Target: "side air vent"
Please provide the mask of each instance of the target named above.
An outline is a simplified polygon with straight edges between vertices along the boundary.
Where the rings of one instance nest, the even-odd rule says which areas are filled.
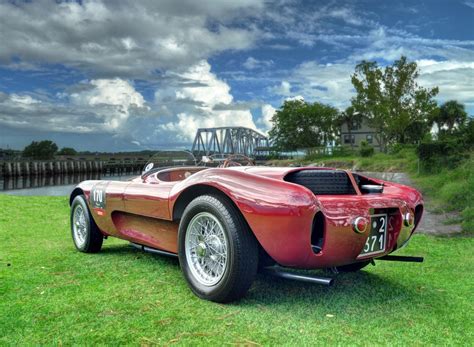
[[[337,170],[303,170],[290,173],[285,177],[285,181],[286,181],[304,186],[312,191],[316,195],[339,195],[356,194],[355,190],[346,172]]]
[[[323,246],[325,230],[325,218],[322,212],[317,212],[314,218],[312,227],[311,240],[311,246],[314,253],[317,254],[321,252]]]
[[[421,219],[423,212],[423,205],[420,204],[416,206],[415,211],[415,219],[414,224],[415,222],[415,228],[417,227]]]

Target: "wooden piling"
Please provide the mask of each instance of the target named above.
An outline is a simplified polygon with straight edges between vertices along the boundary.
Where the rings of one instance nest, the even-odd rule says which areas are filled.
[[[38,173],[38,163],[36,162],[31,162],[30,165],[31,163],[30,167],[30,171],[31,175],[37,175]]]
[[[20,176],[29,176],[30,174],[30,163],[28,162],[23,162],[21,166],[20,167],[21,173],[20,171]]]
[[[92,173],[116,175],[129,174],[136,172],[140,172],[144,164],[132,159],[124,160],[112,159],[108,161],[97,160],[62,160],[40,161],[22,161],[0,162],[0,177],[21,177],[49,175],[66,175]]]

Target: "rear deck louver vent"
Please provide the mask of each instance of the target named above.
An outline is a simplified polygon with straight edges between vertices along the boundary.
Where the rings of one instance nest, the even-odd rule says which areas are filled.
[[[337,170],[303,170],[290,173],[285,177],[285,181],[290,182],[304,186],[312,191],[316,195],[337,195],[356,194],[355,190],[346,172]]]

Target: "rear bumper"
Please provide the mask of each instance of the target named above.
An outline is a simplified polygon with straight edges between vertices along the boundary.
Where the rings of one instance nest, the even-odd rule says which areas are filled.
[[[372,215],[387,214],[388,220],[385,249],[382,251],[368,255],[361,255],[369,235],[369,230],[362,234],[355,233],[352,227],[352,221],[356,218],[350,215],[343,223],[337,223],[334,219],[328,218],[324,242],[321,252],[311,257],[309,263],[298,265],[307,268],[315,268],[339,266],[376,258],[389,254],[407,244],[415,229],[415,225],[406,226],[403,221],[403,215],[409,210],[415,211],[405,205],[395,207],[379,208],[376,209],[370,208],[366,216],[367,219]]]
[[[283,266],[309,269],[339,266],[384,256],[406,245],[415,230],[418,220],[411,226],[404,225],[402,216],[409,210],[414,213],[416,207],[423,203],[420,195],[411,201],[398,198],[389,198],[380,194],[377,198],[374,194],[367,198],[359,196],[318,197],[320,204],[318,209],[309,209],[300,208],[297,213],[289,215],[269,218],[275,221],[266,224],[266,231],[262,238],[256,235],[262,246],[275,261]],[[369,230],[362,234],[355,233],[352,226],[354,219],[360,216],[370,219],[370,215],[388,213],[387,237],[384,251],[370,256],[360,256],[369,235]],[[311,245],[311,238],[314,216],[319,209],[324,215],[325,219],[322,248],[316,254]],[[266,220],[262,216],[261,221]]]

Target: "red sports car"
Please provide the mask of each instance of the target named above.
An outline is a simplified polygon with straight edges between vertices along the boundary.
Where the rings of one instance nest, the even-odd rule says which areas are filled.
[[[84,181],[75,188],[70,196],[72,237],[76,248],[83,252],[99,252],[105,237],[112,236],[127,240],[144,250],[178,256],[185,279],[194,293],[202,298],[218,302],[227,302],[241,298],[251,286],[258,269],[272,265],[304,269],[326,268],[334,271],[357,271],[377,259],[411,261],[421,261],[421,258],[388,256],[406,244],[420,221],[423,211],[423,199],[419,192],[407,186],[365,177],[345,170],[314,167],[271,167],[245,166],[231,158],[222,162],[221,167],[185,166],[160,169],[151,161],[142,175],[128,181]],[[272,267],[274,274],[328,284],[332,283],[330,278],[299,276],[291,272],[279,271]]]

